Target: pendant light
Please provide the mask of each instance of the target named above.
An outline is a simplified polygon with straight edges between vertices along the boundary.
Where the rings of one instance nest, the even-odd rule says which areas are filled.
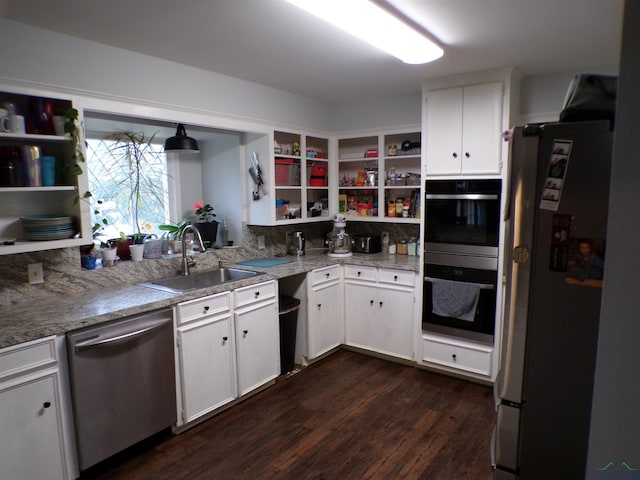
[[[184,124],[178,124],[177,128],[176,135],[167,139],[164,146],[164,151],[167,152],[193,153],[197,153],[200,151],[196,139],[187,136]]]

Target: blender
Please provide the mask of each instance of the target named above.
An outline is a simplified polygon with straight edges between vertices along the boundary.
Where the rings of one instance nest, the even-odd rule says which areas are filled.
[[[346,222],[346,216],[337,213],[333,221],[333,229],[328,235],[328,239],[329,251],[327,255],[331,257],[347,257],[352,256],[352,243],[349,235],[345,232]]]

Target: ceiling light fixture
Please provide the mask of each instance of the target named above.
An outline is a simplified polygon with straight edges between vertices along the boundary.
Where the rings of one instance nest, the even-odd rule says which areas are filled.
[[[430,62],[439,58],[444,54],[443,50],[430,39],[407,23],[391,13],[392,7],[384,8],[368,0],[285,0],[367,42],[409,64],[421,64]]]
[[[174,151],[182,153],[197,153],[200,151],[196,139],[187,136],[184,124],[178,124],[175,136],[169,138],[165,141],[164,150],[166,152],[172,152]]]

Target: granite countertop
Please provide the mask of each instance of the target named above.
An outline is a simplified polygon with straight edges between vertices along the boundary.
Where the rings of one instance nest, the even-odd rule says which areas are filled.
[[[331,258],[321,253],[312,253],[301,257],[287,257],[291,262],[271,267],[255,269],[265,273],[251,278],[226,283],[218,286],[182,293],[170,293],[138,285],[122,285],[85,292],[80,294],[60,295],[53,299],[21,303],[6,307],[0,307],[0,348],[6,347],[48,336],[63,334],[71,330],[157,309],[170,307],[181,302],[250,285],[306,273],[315,269],[335,264],[352,264],[413,271],[419,272],[419,256],[376,254],[360,254],[354,253],[352,257],[342,258]],[[253,269],[240,265],[228,265],[237,268]]]

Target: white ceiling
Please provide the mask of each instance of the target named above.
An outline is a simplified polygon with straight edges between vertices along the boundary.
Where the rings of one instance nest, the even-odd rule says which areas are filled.
[[[0,15],[17,21],[247,80],[329,102],[357,101],[375,97],[414,93],[420,91],[420,82],[424,79],[514,65],[525,75],[566,71],[588,71],[589,67],[616,67],[619,59],[623,0],[387,0],[398,10],[431,32],[445,50],[444,57],[430,64],[420,66],[404,64],[281,0],[0,0]]]

